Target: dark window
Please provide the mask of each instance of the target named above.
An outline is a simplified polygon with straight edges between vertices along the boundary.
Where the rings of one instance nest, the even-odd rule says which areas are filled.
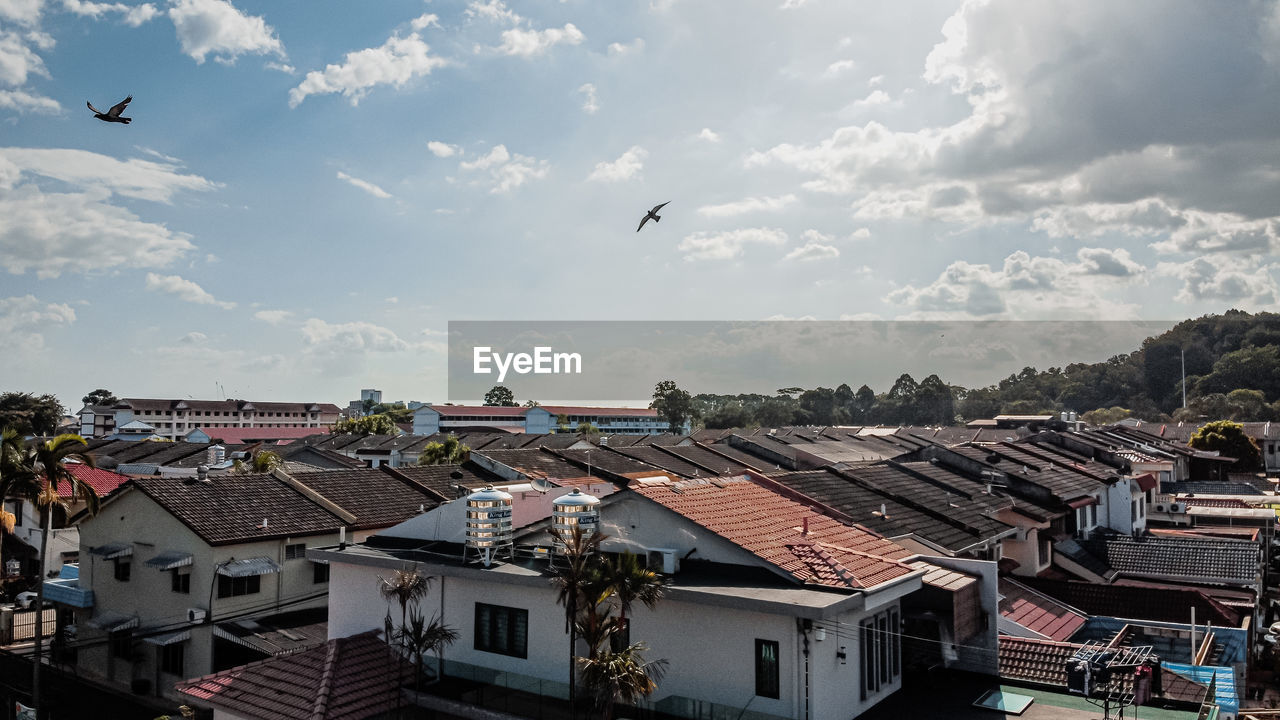
[[[131,561],[127,559],[115,559],[114,564],[114,577],[117,581],[126,582],[130,581],[131,569]]]
[[[755,671],[756,683],[755,695],[764,697],[778,699],[780,694],[779,643],[775,641],[755,639]]]
[[[177,593],[190,594],[190,573],[180,571],[179,569],[172,570],[171,585],[172,591]]]
[[[301,559],[305,558],[306,544],[291,544],[285,547],[285,560]]]
[[[132,630],[124,630],[110,633],[109,639],[111,656],[132,661]]]
[[[24,502],[21,500],[14,500],[12,505],[15,518],[14,527],[21,527],[23,518]]]
[[[176,642],[159,647],[159,668],[161,672],[185,678],[184,668],[185,642]]]
[[[865,699],[880,691],[884,685],[890,683],[900,675],[900,617],[898,611],[893,609],[863,620],[860,624],[862,691],[862,698]]]
[[[330,566],[325,563],[313,563],[313,583],[318,584],[329,582],[330,576]]]
[[[522,658],[527,658],[527,629],[528,611],[524,609],[511,608],[480,603],[476,603],[475,620],[475,649],[488,652]]]
[[[257,575],[245,577],[230,577],[223,575],[218,576],[218,598],[232,597],[250,594],[259,593],[261,577]]]

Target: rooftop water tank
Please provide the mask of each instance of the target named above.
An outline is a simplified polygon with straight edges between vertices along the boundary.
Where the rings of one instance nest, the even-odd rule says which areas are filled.
[[[499,556],[504,554],[512,560],[512,495],[490,485],[466,495],[466,535],[464,551],[464,561],[472,555],[487,567]]]
[[[552,515],[553,527],[562,536],[572,535],[575,527],[580,528],[584,539],[595,533],[599,522],[599,498],[581,491],[577,488],[573,488],[572,492],[554,499]],[[556,551],[563,553],[564,543],[556,540]]]
[[[215,444],[207,447],[207,464],[212,465],[219,465],[225,461],[225,447],[219,444]]]

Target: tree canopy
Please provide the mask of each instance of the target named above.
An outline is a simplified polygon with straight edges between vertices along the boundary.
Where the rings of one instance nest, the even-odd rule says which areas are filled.
[[[0,427],[8,427],[23,435],[53,435],[66,412],[64,407],[53,394],[46,394],[37,396],[31,392],[0,392]]]
[[[656,384],[652,401],[649,407],[657,410],[660,417],[668,423],[673,432],[678,432],[687,422],[693,418],[693,405],[691,395],[686,391],[679,388],[673,380],[663,380]]]
[[[515,407],[519,405],[515,400],[513,392],[510,388],[502,385],[496,385],[485,393],[483,406]]]
[[[384,414],[379,414],[360,417],[342,419],[335,423],[331,429],[331,434],[393,435],[398,434],[399,430],[392,418]]]
[[[1193,448],[1210,451],[1217,451],[1220,455],[1237,459],[1234,469],[1245,470],[1256,470],[1259,466],[1261,454],[1253,439],[1246,435],[1241,424],[1227,420],[1221,420],[1205,424],[1192,435],[1188,444]]]
[[[109,406],[119,402],[119,399],[110,391],[106,389],[101,388],[91,391],[82,398],[82,402],[86,405]]]

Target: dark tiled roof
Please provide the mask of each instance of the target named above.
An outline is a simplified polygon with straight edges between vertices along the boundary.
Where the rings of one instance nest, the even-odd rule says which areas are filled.
[[[683,446],[660,446],[662,450],[681,459],[704,469],[704,474],[738,474],[748,469],[753,469],[731,458],[721,455],[714,451],[698,445],[685,445]]]
[[[995,445],[973,446],[960,446],[951,448],[954,452],[981,463],[985,466],[1005,473],[1021,481],[1028,482],[1046,489],[1060,500],[1065,501],[1096,492],[1105,486],[1104,482],[1096,477],[1096,472],[1075,465],[1064,459],[1057,461],[1045,458],[1044,453],[1031,452],[1037,448],[1024,448],[1012,443],[1000,443]]]
[[[1027,577],[1023,582],[1040,592],[1058,599],[1091,615],[1099,615],[1165,622],[1187,622],[1190,608],[1195,608],[1198,623],[1208,622],[1218,626],[1238,627],[1240,619],[1237,612],[1214,600],[1195,588],[1170,586],[1161,588],[1052,580]]]
[[[299,536],[335,532],[343,523],[338,517],[271,475],[261,474],[225,474],[210,476],[209,484],[178,478],[152,477],[135,479],[132,484],[172,514],[210,545],[221,545],[284,536]],[[269,525],[262,527],[264,516]]]
[[[571,479],[587,476],[586,471],[558,456],[540,449],[528,449],[472,451],[473,460],[478,457],[486,458],[507,467],[512,468],[528,477],[542,477],[558,479]]]
[[[1063,641],[1069,640],[1079,628],[1085,624],[1087,616],[1061,602],[1008,578],[1001,578],[998,583],[999,601],[999,611],[1006,619],[1041,635],[1050,640]]]
[[[356,517],[351,529],[366,529],[388,527],[413,517],[423,509],[434,508],[440,501],[440,497],[379,469],[349,469],[299,473],[292,475],[295,480],[310,488]]]
[[[333,640],[311,649],[180,682],[176,686],[179,692],[238,715],[289,720],[358,720],[393,713],[401,703],[398,687],[412,676],[412,665],[405,662],[372,632]]]
[[[1175,537],[1150,537],[1135,539],[1128,536],[1119,536],[1115,538],[1080,541],[1081,547],[1119,573],[1141,577],[1158,577],[1188,582],[1249,586],[1255,584],[1259,576],[1259,548],[1257,543],[1223,539],[1199,539]]]
[[[457,485],[469,490],[479,488],[503,481],[500,477],[471,462],[460,465],[437,465],[431,466],[409,465],[387,470],[394,475],[399,475],[420,484],[448,499],[458,498]],[[463,476],[457,480],[451,477],[455,471]]]
[[[598,448],[593,450],[556,450],[554,454],[571,462],[584,470],[579,474],[586,475],[585,470],[589,463],[593,475],[608,473],[619,475],[627,473],[640,473],[658,470],[656,466],[636,459],[618,452],[611,448]]]
[[[669,482],[632,482],[630,488],[750,552],[801,582],[839,588],[869,588],[915,571],[899,560],[912,554],[907,549],[859,527],[847,525],[745,477]]]
[[[284,460],[299,462],[324,469],[335,469],[365,467],[363,461],[339,453],[334,451],[298,443],[293,444],[279,448],[273,448]]]
[[[719,474],[719,471],[713,473],[692,463],[672,454],[665,449],[649,445],[634,445],[620,448],[609,447],[610,451],[687,478]]]

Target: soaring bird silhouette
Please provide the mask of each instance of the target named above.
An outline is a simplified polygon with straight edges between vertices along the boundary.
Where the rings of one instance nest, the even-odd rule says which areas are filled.
[[[652,208],[641,221],[637,230],[638,233],[644,226],[647,221],[651,219],[656,222],[660,222],[660,216],[656,213],[671,201],[667,201]]]
[[[130,123],[132,118],[120,116],[132,99],[131,95],[119,103],[113,106],[105,113],[101,112],[89,102],[86,103],[89,109],[95,114],[94,117],[107,122],[114,122],[126,124]]]

